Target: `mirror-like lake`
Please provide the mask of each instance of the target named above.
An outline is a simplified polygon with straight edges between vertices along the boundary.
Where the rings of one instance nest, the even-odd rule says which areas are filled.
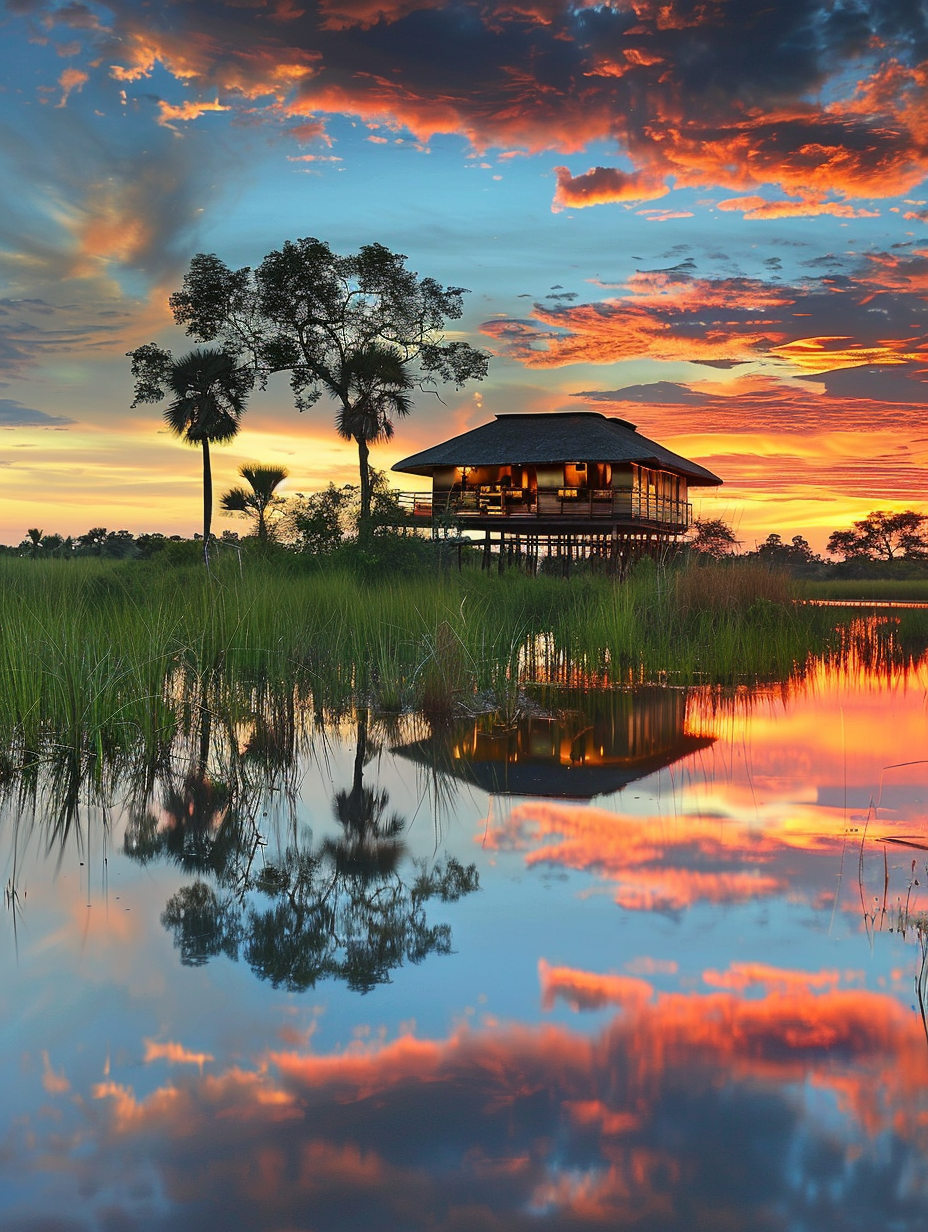
[[[799,683],[753,689],[530,690],[518,714],[431,725],[423,716],[386,721],[363,710],[326,724],[291,698],[222,719],[204,698],[190,706],[187,738],[163,764],[73,765],[65,752],[5,775],[0,838],[5,898],[0,987],[3,1009],[0,1229],[200,1229],[617,1229],[924,1229],[928,1223],[928,1045],[924,1001],[928,970],[928,667],[876,672],[854,663],[811,669]]]

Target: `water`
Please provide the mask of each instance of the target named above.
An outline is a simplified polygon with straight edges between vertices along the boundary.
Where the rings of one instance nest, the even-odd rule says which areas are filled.
[[[928,671],[922,666],[878,673],[851,662],[786,686],[734,692],[661,688],[594,694],[537,690],[519,727],[489,718],[434,732],[423,718],[384,723],[362,713],[324,731],[307,715],[226,719],[193,709],[188,745],[163,766],[120,765],[94,787],[86,766],[60,762],[7,784],[0,834],[6,902],[0,977],[3,1031],[0,1058],[0,1229],[696,1229],[924,1229],[928,1223],[928,1042],[922,1010],[925,980],[923,911],[928,911]]]

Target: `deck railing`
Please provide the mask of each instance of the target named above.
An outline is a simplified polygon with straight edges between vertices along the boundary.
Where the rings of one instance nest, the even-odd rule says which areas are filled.
[[[507,520],[529,520],[552,517],[644,521],[686,529],[691,524],[692,506],[688,502],[662,497],[644,490],[587,489],[566,487],[527,489],[486,486],[478,490],[456,491],[445,495],[440,492],[434,504],[431,493],[399,492],[395,494],[401,514],[412,519],[429,519],[447,514],[460,519],[495,517]]]

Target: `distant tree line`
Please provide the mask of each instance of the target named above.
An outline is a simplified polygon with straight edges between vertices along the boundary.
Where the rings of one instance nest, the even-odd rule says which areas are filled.
[[[360,486],[356,484],[330,485],[320,492],[307,495],[299,492],[284,498],[276,490],[289,473],[284,466],[243,465],[238,473],[246,482],[222,494],[219,502],[222,513],[242,518],[246,524],[242,534],[227,528],[219,536],[211,535],[212,546],[240,548],[246,546],[266,552],[281,549],[317,556],[328,556],[340,548],[358,542],[361,504]],[[78,536],[64,536],[33,527],[16,547],[0,547],[4,554],[47,560],[86,557],[147,560],[166,551],[179,561],[189,558],[189,553],[172,546],[202,544],[202,535],[196,534],[191,541],[182,536],[154,532],[135,535],[125,529],[113,531],[97,526]],[[372,468],[368,532],[372,543],[388,536],[405,538],[395,524],[402,519],[397,496],[383,472]]]
[[[909,509],[898,513],[876,510],[852,524],[851,528],[832,531],[826,545],[827,558],[813,551],[805,537],[796,534],[787,542],[774,532],[752,550],[740,552],[741,542],[725,519],[697,519],[687,549],[692,555],[719,560],[734,557],[753,560],[805,575],[832,573],[854,576],[894,569],[921,573],[928,564],[928,516]]]
[[[371,468],[366,540],[361,537],[362,495],[359,484],[329,485],[319,493],[280,496],[276,488],[288,476],[285,466],[245,465],[239,471],[245,483],[222,494],[219,505],[224,513],[244,519],[244,534],[228,529],[209,539],[214,547],[300,554],[310,558],[326,558],[346,548],[362,548],[371,561],[402,549],[403,560],[430,559],[436,546],[403,528],[404,515],[384,472]],[[723,519],[696,518],[690,538],[678,551],[694,559],[746,559],[803,576],[873,576],[888,573],[920,576],[928,572],[928,516],[910,510],[899,513],[875,511],[846,529],[832,532],[827,543],[827,557],[815,552],[805,537],[796,533],[788,542],[775,532],[746,552],[730,524]],[[194,543],[202,553],[202,535],[190,539],[154,532],[135,535],[125,529],[114,531],[95,527],[73,538],[31,527],[19,546],[0,548],[0,552],[37,560],[82,557],[148,560],[166,552],[165,560],[174,563],[189,562]]]

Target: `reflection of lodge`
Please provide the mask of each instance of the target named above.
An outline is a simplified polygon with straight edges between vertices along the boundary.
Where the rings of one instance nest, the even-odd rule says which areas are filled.
[[[562,708],[556,715],[525,715],[516,724],[505,724],[490,714],[456,725],[448,732],[398,748],[394,752],[465,781],[492,794],[585,798],[612,793],[713,743],[715,738],[686,733],[687,692],[645,685],[634,690],[573,694],[555,699]]]
[[[484,529],[487,549],[495,532],[502,548],[507,536],[530,553],[540,545],[549,550],[581,548],[585,554],[618,556],[633,555],[671,541],[688,529],[691,515],[687,488],[721,484],[714,474],[639,434],[632,423],[593,412],[498,415],[495,421],[400,461],[393,470],[432,477],[432,494],[403,494],[402,503],[413,519],[456,519],[463,528]]]

